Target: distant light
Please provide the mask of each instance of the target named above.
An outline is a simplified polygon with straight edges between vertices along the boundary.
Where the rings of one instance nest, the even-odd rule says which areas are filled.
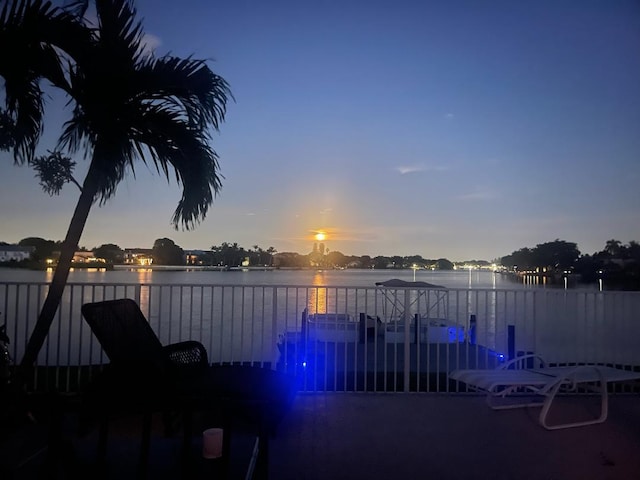
[[[326,238],[326,234],[323,232],[319,232],[315,234],[315,239],[318,241],[324,241]]]
[[[497,357],[499,361],[504,361],[505,359],[505,355],[500,353],[499,354],[498,352]]]

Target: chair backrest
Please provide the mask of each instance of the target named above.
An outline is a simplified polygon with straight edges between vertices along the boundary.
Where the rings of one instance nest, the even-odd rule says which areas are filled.
[[[112,365],[123,368],[146,369],[150,368],[164,370],[169,362],[168,357],[155,333],[152,329],[136,302],[130,299],[119,299],[107,301],[85,304],[81,308],[82,314],[110,360]]]

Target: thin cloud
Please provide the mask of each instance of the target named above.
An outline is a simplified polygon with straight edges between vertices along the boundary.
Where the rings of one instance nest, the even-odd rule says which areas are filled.
[[[141,41],[141,50],[144,56],[148,56],[153,55],[158,47],[162,44],[162,40],[158,36],[148,33],[144,33],[143,37]]]
[[[400,174],[403,175],[411,173],[421,172],[426,170],[424,166],[400,166],[396,168]]]
[[[416,165],[408,165],[406,166],[402,166],[396,167],[396,170],[402,175],[413,173],[421,172],[434,171],[439,172],[446,171],[448,167],[440,166]]]
[[[444,116],[445,119],[450,120],[454,118],[456,116],[452,113],[446,113]]]

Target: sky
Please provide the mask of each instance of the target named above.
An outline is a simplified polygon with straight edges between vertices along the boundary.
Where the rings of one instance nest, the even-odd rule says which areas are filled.
[[[156,53],[207,59],[212,69],[228,81],[234,96],[219,132],[213,134],[213,146],[219,156],[223,186],[205,220],[193,231],[175,231],[169,222],[180,197],[180,187],[141,163],[119,186],[116,196],[105,205],[92,208],[80,245],[89,248],[112,242],[123,248],[150,248],[156,238],[168,237],[184,249],[204,249],[227,242],[304,254],[311,252],[314,233],[325,232],[327,249],[349,255],[417,255],[454,260],[495,259],[519,249],[558,239],[576,243],[583,254],[603,250],[607,240],[640,241],[640,3],[631,0],[441,1],[258,0],[140,0],[135,3],[147,34],[147,46]],[[13,243],[29,236],[63,240],[79,191],[67,184],[60,196],[50,197],[42,191],[31,169],[12,165],[12,157],[0,151],[1,241]],[[47,105],[50,111],[40,152],[53,147],[59,126],[71,110],[54,95]],[[89,162],[78,157],[78,177]]]

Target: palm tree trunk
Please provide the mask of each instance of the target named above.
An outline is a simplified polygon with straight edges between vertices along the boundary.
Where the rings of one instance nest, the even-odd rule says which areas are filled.
[[[95,169],[93,161],[86,177],[64,241],[62,245],[60,257],[49,289],[41,311],[25,350],[19,369],[18,382],[26,382],[31,369],[35,363],[51,327],[62,298],[67,281],[73,257],[77,248],[91,208],[97,192],[97,186]]]

